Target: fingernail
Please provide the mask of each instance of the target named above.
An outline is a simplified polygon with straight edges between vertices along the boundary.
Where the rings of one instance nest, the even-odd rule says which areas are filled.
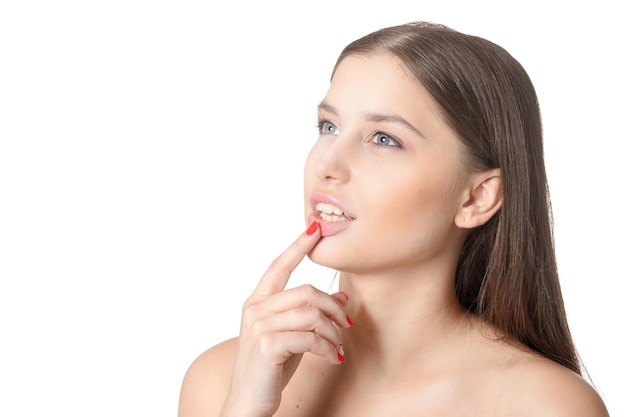
[[[339,353],[337,355],[340,362],[343,363],[345,362],[345,359],[343,355]]]
[[[353,327],[354,323],[348,314],[346,317],[348,322],[351,327],[352,325]]]
[[[315,233],[315,232],[319,226],[319,223],[316,221],[314,221],[308,228],[306,231],[307,236],[308,235],[311,235]]]
[[[340,291],[340,293],[344,295],[347,301],[348,299],[349,301],[349,297],[347,293],[343,291]]]

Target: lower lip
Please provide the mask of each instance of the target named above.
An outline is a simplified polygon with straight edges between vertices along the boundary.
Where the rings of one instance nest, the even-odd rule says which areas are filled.
[[[313,213],[309,216],[307,224],[310,224],[314,221],[318,222],[321,229],[321,233],[323,237],[331,236],[338,233],[348,227],[352,220],[349,220],[337,222],[329,222],[322,220],[319,216]]]

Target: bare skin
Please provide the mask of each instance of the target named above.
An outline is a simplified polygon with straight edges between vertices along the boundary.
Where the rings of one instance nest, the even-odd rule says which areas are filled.
[[[582,377],[512,341],[458,305],[454,288],[456,261],[469,230],[486,222],[502,205],[499,169],[471,173],[464,166],[460,142],[448,127],[431,98],[396,59],[386,56],[353,56],[341,62],[319,110],[320,136],[305,165],[305,214],[309,228],[272,263],[244,305],[240,336],[208,349],[190,366],[181,391],[179,417],[203,416],[240,417],[292,416],[532,416],[605,417],[609,415],[596,391]],[[305,256],[341,272],[338,294],[327,294],[310,286],[284,290],[291,273]],[[320,213],[320,201],[341,209],[333,215]]]
[[[251,401],[253,406],[260,405],[252,398],[245,400],[259,385],[249,383],[258,377],[245,369],[237,370],[238,361],[248,364],[249,357],[241,354],[239,338],[228,340],[206,351],[191,365],[184,381],[180,402],[179,417],[202,416],[329,416],[438,416],[608,416],[602,400],[587,382],[564,367],[503,339],[496,339],[493,331],[473,316],[464,314],[460,308],[452,315],[442,312],[423,325],[422,331],[429,335],[428,343],[421,343],[418,337],[391,326],[395,332],[393,352],[385,356],[374,334],[387,333],[358,322],[341,333],[345,354],[349,358],[342,364],[334,359],[332,348],[328,357],[309,353],[302,356],[297,370],[283,391],[275,410],[246,410],[246,401]],[[307,246],[299,242],[283,254],[281,261],[290,267],[303,255],[300,251]],[[329,296],[350,311],[366,310],[341,294]],[[274,264],[265,276],[280,276]],[[291,376],[287,374],[278,378],[281,384]],[[242,379],[243,386],[238,390],[236,377]],[[359,314],[365,324],[367,319],[364,314]],[[445,330],[437,324],[447,323]],[[256,364],[264,373],[268,369]],[[317,238],[302,236],[300,240]]]

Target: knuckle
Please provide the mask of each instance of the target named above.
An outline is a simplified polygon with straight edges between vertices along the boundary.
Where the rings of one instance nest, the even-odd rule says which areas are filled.
[[[307,344],[309,347],[309,351],[323,356],[329,354],[334,354],[335,350],[331,342],[316,334],[311,332],[306,335],[307,340]]]
[[[250,332],[254,335],[260,340],[265,338],[268,337],[267,332],[265,332],[265,326],[262,320],[252,320],[248,325]]]
[[[266,333],[261,335],[260,335],[257,340],[257,344],[259,352],[263,353],[267,353],[271,351],[274,347],[277,344],[274,342],[274,338],[272,334]]]
[[[254,304],[253,303],[251,299],[247,299],[243,304],[241,310],[242,315],[246,316]]]
[[[251,305],[254,304],[256,296],[255,298],[254,295],[251,295],[245,300],[243,304],[243,308],[244,310]]]
[[[321,310],[319,308],[312,306],[306,306],[308,307],[304,307],[304,313],[307,317],[307,321],[312,324],[318,322],[325,317]]]
[[[259,308],[256,304],[248,303],[247,302],[242,310],[242,317],[243,317],[245,321],[252,321],[258,316],[258,312]]]
[[[321,341],[321,337],[315,333],[313,332],[305,332],[303,335],[306,345],[311,347],[311,349],[320,345]]]
[[[304,296],[308,298],[312,296],[317,294],[318,291],[313,285],[309,284],[304,284],[299,287],[299,289],[304,295]]]

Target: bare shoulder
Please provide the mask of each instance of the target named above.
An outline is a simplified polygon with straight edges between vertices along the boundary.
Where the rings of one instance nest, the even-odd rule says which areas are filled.
[[[508,396],[509,404],[517,411],[524,410],[523,415],[531,415],[541,417],[609,417],[608,411],[601,397],[591,384],[581,376],[565,367],[550,360],[532,355],[512,366],[511,376],[514,381]]]
[[[219,415],[220,409],[227,392],[236,355],[238,339],[234,338],[220,343],[203,352],[190,365],[183,380],[180,394],[178,414],[179,417],[204,416]]]

